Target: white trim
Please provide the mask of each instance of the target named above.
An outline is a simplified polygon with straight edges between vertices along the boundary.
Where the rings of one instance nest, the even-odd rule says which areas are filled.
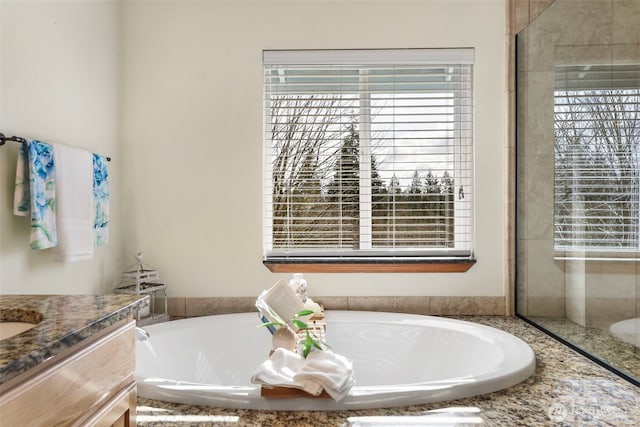
[[[474,48],[434,49],[386,49],[352,50],[263,50],[263,65],[341,65],[404,64],[423,64],[427,65],[448,63],[465,64],[474,64]]]
[[[411,249],[406,249],[390,248],[388,249],[362,250],[344,249],[346,250],[330,249],[322,250],[318,249],[312,250],[306,250],[302,249],[296,250],[266,250],[264,255],[268,258],[276,258],[280,257],[284,258],[291,257],[295,258],[300,257],[343,257],[346,259],[350,259],[354,257],[359,257],[365,259],[380,257],[395,257],[399,258],[428,256],[429,257],[436,257],[441,256],[445,258],[452,257],[469,257],[473,256],[472,252],[468,250],[437,248],[439,249],[425,249],[421,250]]]

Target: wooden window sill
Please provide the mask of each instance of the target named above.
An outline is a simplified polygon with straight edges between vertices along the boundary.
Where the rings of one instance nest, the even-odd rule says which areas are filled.
[[[371,259],[348,259],[342,258],[330,259],[324,258],[320,260],[312,258],[267,258],[262,262],[272,273],[396,273],[459,273],[466,272],[476,263],[476,259],[466,258],[459,259],[451,258],[435,259],[423,258],[397,259],[393,258]]]

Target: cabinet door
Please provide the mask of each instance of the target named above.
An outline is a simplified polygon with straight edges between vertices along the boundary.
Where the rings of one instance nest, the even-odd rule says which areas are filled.
[[[135,382],[132,382],[119,393],[115,396],[101,408],[94,413],[90,418],[78,420],[74,425],[80,427],[135,427],[135,419],[137,400],[136,386]]]
[[[135,368],[135,322],[131,320],[113,326],[95,336],[80,343],[64,356],[45,362],[40,368],[35,368],[25,373],[23,382],[15,381],[15,386],[0,395],[0,411],[3,425],[12,426],[49,427],[54,426],[73,425],[76,421],[90,418],[93,414],[115,399],[131,384],[135,387],[133,376]]]

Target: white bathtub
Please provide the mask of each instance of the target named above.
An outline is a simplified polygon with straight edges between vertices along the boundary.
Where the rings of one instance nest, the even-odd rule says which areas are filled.
[[[633,318],[617,322],[611,325],[609,329],[611,333],[620,339],[624,341],[637,347],[640,347],[640,318]]]
[[[250,377],[258,366],[266,359],[271,346],[271,336],[265,328],[258,328],[259,320],[256,312],[194,318],[147,326],[150,339],[137,342],[137,362],[136,375],[139,396],[178,403],[236,408],[283,410],[330,410],[382,408],[450,400],[493,392],[515,385],[531,375],[535,368],[535,356],[530,347],[517,337],[488,326],[444,318],[394,313],[343,311],[328,311],[326,339],[334,351],[353,360],[355,384],[348,396],[338,402],[328,398],[301,398],[281,399],[260,397],[260,386],[250,383]]]

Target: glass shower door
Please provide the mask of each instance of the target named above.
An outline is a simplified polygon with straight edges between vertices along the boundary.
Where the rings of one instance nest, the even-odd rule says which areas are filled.
[[[630,24],[634,16],[640,16],[640,1],[583,1],[578,9],[571,0],[557,0],[517,36],[517,233],[516,310],[518,314],[636,382],[640,381],[640,153],[640,42],[636,26]]]

